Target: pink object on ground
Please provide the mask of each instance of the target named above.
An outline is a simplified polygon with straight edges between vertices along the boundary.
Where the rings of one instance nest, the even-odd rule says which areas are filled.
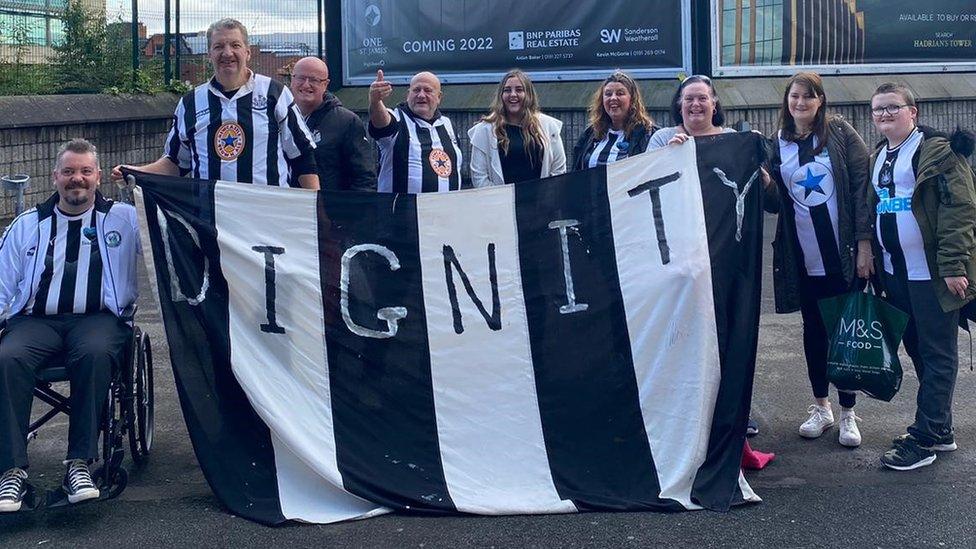
[[[744,444],[744,448],[741,463],[741,468],[749,470],[760,470],[766,467],[775,457],[775,453],[766,453],[753,450],[750,445],[747,439]]]

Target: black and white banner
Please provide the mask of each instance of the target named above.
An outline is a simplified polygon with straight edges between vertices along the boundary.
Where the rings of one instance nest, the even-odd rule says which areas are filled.
[[[762,223],[759,136],[743,132],[648,153],[604,167],[533,182],[467,191],[413,195],[317,192],[136,174],[178,390],[197,458],[214,492],[232,512],[266,524],[286,521],[333,522],[400,510],[423,513],[523,514],[607,510],[727,509],[736,502],[759,501],[739,472],[755,362]]]

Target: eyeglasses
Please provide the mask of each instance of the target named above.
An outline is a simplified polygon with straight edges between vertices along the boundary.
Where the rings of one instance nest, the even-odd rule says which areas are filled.
[[[302,75],[291,75],[291,81],[295,83],[301,84],[307,82],[313,85],[318,85],[322,84],[328,80],[326,79],[322,79],[310,76]]]
[[[885,114],[893,116],[900,112],[901,109],[910,106],[906,104],[900,105],[888,105],[871,109],[871,112],[874,116],[879,117]]]

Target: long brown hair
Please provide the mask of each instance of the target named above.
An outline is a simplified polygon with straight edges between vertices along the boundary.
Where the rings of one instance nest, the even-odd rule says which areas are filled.
[[[827,98],[824,90],[822,78],[815,72],[799,72],[788,81],[784,93],[783,100],[779,116],[779,124],[783,139],[786,141],[797,142],[800,138],[797,133],[795,120],[789,110],[789,93],[795,83],[819,99],[821,103],[815,116],[813,124],[812,132],[817,138],[817,145],[813,151],[814,155],[819,154],[826,145],[828,134]]]
[[[508,80],[513,77],[519,80],[525,91],[520,120],[517,125],[521,126],[524,148],[531,161],[530,149],[535,145],[540,151],[545,148],[546,142],[539,116],[541,110],[534,86],[528,76],[522,71],[518,69],[513,69],[504,75],[500,82],[490,107],[490,112],[482,120],[492,125],[494,134],[500,147],[507,156],[509,148],[509,140],[505,127],[507,120],[504,102],[502,96],[505,87]]]
[[[637,83],[628,75],[621,71],[616,71],[607,77],[593,95],[588,112],[589,122],[593,129],[593,139],[599,141],[603,139],[612,125],[611,119],[603,107],[603,95],[605,87],[610,83],[616,82],[622,84],[628,91],[631,97],[630,107],[624,127],[624,133],[628,138],[637,126],[642,126],[649,131],[653,125],[653,121],[647,112]]]

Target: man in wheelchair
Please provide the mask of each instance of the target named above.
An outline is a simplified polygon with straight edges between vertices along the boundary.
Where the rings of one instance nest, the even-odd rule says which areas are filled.
[[[96,148],[85,139],[73,139],[60,148],[52,175],[57,191],[50,199],[18,216],[6,229],[0,242],[0,322],[5,323],[0,350],[0,513],[20,510],[26,491],[28,427],[37,371],[53,360],[64,362],[70,383],[70,421],[63,487],[70,504],[99,497],[89,466],[98,456],[98,437],[113,368],[119,368],[132,331],[122,318],[137,297],[136,259],[141,252],[135,207],[105,199],[97,190],[101,177]]]

